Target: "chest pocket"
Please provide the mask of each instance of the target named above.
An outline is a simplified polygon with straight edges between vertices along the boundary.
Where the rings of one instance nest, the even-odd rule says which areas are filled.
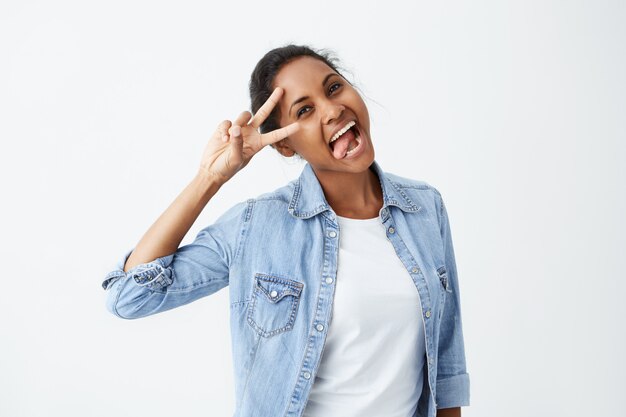
[[[248,324],[262,337],[269,337],[292,329],[297,313],[300,299],[300,295],[304,285],[300,282],[272,275],[257,273],[254,278],[254,288],[250,303],[248,307],[247,320]]]

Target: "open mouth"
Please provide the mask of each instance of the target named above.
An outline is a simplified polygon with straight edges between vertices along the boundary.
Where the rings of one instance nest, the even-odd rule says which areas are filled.
[[[333,155],[337,159],[342,159],[352,154],[361,144],[362,140],[360,136],[360,132],[355,122],[348,129],[336,139],[330,142],[329,146]]]

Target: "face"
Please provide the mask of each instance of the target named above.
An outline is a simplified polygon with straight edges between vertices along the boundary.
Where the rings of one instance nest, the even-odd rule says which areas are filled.
[[[321,170],[349,172],[361,172],[368,168],[374,159],[374,151],[371,140],[369,115],[366,105],[356,90],[342,77],[323,62],[311,57],[306,56],[295,59],[281,68],[274,80],[273,88],[282,87],[285,91],[278,104],[279,110],[279,126],[285,126],[297,121],[300,125],[298,132],[274,145],[284,156],[293,156],[294,152],[298,153],[317,171]],[[350,121],[354,125],[331,144],[332,139],[348,125]],[[354,150],[347,155],[347,150]]]

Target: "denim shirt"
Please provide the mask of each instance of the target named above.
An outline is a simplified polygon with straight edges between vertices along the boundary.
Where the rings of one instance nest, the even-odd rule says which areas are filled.
[[[127,251],[101,284],[107,292],[106,307],[112,314],[125,319],[136,319],[178,307],[214,293],[229,285],[231,335],[236,401],[234,417],[294,417],[302,414],[321,359],[332,311],[336,279],[340,230],[335,213],[328,203],[312,167],[307,163],[299,177],[280,188],[236,204],[198,233],[194,241],[177,249],[174,253],[134,267],[125,273],[123,267],[132,250]],[[415,313],[423,316],[426,352],[423,389],[414,417],[435,417],[437,408],[469,406],[469,377],[466,366],[460,307],[459,287],[449,222],[441,194],[428,183],[383,172],[376,160],[370,167],[377,175],[382,188],[383,202],[379,217],[386,230],[386,234],[419,294],[422,306],[416,305]]]

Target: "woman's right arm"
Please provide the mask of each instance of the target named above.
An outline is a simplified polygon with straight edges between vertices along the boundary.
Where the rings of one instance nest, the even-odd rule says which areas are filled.
[[[204,208],[225,182],[247,165],[251,158],[265,146],[278,141],[297,131],[299,127],[297,123],[263,134],[258,133],[258,127],[271,112],[282,94],[282,89],[277,88],[252,119],[249,112],[243,111],[233,124],[226,119],[219,125],[206,146],[198,172],[192,180],[146,232],[134,248],[126,254],[116,269],[106,276],[102,285],[105,290],[110,290],[107,299],[107,308],[116,315],[123,318],[137,318],[174,308],[215,292],[228,284],[228,274],[231,262],[236,254],[234,250],[238,239],[242,239],[243,222],[249,220],[250,202],[241,202],[224,214],[213,224],[200,231],[192,243],[181,247],[180,243]]]
[[[223,184],[213,176],[199,172],[179,195],[146,232],[140,240],[126,261],[123,270],[127,272],[136,266],[170,254],[176,251],[180,243],[209,201],[217,192]]]
[[[276,88],[254,117],[247,111],[242,112],[232,125],[228,119],[219,124],[205,148],[198,173],[192,181],[148,230],[141,239],[126,262],[124,268],[125,273],[135,266],[174,252],[208,202],[216,193],[222,185],[248,164],[251,158],[265,146],[280,140],[297,131],[299,127],[298,122],[265,134],[260,134],[257,129],[273,110],[283,93],[282,88]]]

